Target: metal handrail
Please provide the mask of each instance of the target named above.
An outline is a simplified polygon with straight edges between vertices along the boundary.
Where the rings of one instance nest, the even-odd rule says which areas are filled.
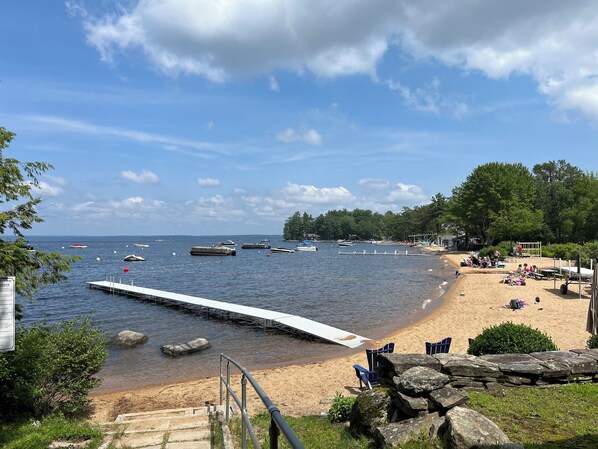
[[[225,419],[229,422],[230,404],[230,398],[231,396],[241,411],[242,425],[242,449],[246,449],[247,431],[249,433],[254,449],[262,449],[250,421],[246,406],[247,402],[246,386],[248,381],[258,395],[265,406],[271,418],[269,431],[270,441],[270,449],[278,449],[278,437],[281,432],[290,445],[292,449],[304,449],[303,445],[283,417],[279,409],[273,403],[246,368],[233,359],[221,353],[220,358],[220,405],[223,404],[224,397],[223,386],[226,386],[226,404]],[[231,363],[242,373],[241,384],[242,388],[240,400],[233,390],[230,383],[230,373]],[[226,361],[226,374],[223,373],[223,365],[225,359]]]

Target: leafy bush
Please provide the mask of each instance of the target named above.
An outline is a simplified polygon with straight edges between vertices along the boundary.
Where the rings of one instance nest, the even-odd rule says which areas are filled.
[[[99,330],[92,327],[89,319],[80,319],[61,323],[51,327],[46,327],[42,324],[37,324],[28,329],[20,326],[17,330],[15,351],[0,354],[0,419],[9,419],[21,416],[43,416],[49,413],[58,412],[71,416],[82,410],[88,402],[87,392],[100,384],[100,380],[94,376],[102,367],[107,356],[106,343]]]
[[[488,354],[531,353],[536,352],[559,350],[550,337],[538,330],[525,325],[507,322],[486,329],[471,342],[467,353],[478,356]]]
[[[542,255],[545,257],[554,258],[558,258],[566,260],[576,260],[577,256],[579,255],[581,250],[581,246],[573,243],[566,243],[564,244],[552,244],[546,245],[542,247]]]
[[[327,415],[329,420],[332,422],[344,422],[349,419],[349,415],[354,404],[356,399],[355,396],[343,396],[337,391]]]
[[[597,349],[598,347],[598,335],[593,335],[588,339],[587,344],[587,348],[592,349]]]

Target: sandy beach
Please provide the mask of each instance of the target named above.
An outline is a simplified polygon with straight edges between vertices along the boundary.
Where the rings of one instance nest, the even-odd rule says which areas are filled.
[[[525,286],[512,286],[499,282],[510,271],[516,271],[519,262],[543,268],[553,268],[553,259],[543,258],[512,259],[505,268],[486,269],[458,267],[464,253],[448,253],[441,256],[451,277],[457,268],[462,274],[439,301],[439,305],[430,304],[432,311],[420,320],[364,347],[376,348],[390,341],[395,342],[395,353],[424,353],[426,341],[437,341],[448,336],[452,337],[451,353],[466,353],[469,339],[476,336],[485,328],[507,321],[529,325],[549,335],[561,350],[585,347],[589,334],[585,330],[589,296],[589,288],[582,284],[580,300],[577,282],[569,285],[569,292],[564,296],[560,291],[561,280],[528,280]],[[364,351],[353,355],[304,365],[293,365],[251,372],[267,394],[285,415],[305,415],[326,412],[336,391],[346,395],[359,393],[358,384],[352,364],[367,364]],[[114,419],[119,413],[135,412],[202,405],[208,402],[217,403],[219,396],[218,377],[208,377],[174,384],[149,387],[123,392],[92,394],[93,421],[106,421]],[[256,394],[249,394],[250,401],[248,409],[250,413],[264,411]],[[522,299],[530,305],[515,311],[504,307],[511,299]],[[534,302],[537,296],[541,302]]]

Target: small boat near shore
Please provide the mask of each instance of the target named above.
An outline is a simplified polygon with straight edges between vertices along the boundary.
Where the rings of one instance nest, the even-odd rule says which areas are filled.
[[[133,246],[141,248],[148,248],[149,246],[149,244],[136,243],[134,244],[133,245]]]
[[[261,242],[257,243],[243,243],[241,247],[243,249],[271,249],[271,244],[270,246],[269,240],[262,240]]]
[[[140,256],[139,256],[132,254],[131,255],[127,255],[123,260],[128,262],[132,262],[145,261],[146,259]]]
[[[69,246],[71,247],[70,248],[78,249],[82,249],[87,248],[87,245],[83,244],[73,244]]]
[[[296,251],[293,249],[278,247],[272,247],[274,248],[270,248],[270,251],[274,253],[293,253]]]
[[[189,253],[193,256],[236,256],[236,249],[225,246],[217,245],[212,246],[193,246]]]
[[[318,250],[317,246],[316,246],[309,242],[302,242],[297,245],[295,249],[296,251],[307,252],[314,252]]]
[[[352,242],[348,241],[338,241],[337,243],[339,247],[350,247],[354,246]]]

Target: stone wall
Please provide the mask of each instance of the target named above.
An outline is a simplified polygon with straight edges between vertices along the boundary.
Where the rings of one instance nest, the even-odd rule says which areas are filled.
[[[598,382],[598,349],[577,349],[569,351],[554,351],[525,354],[511,354],[487,355],[478,357],[465,354],[437,354],[433,356],[421,354],[381,354],[377,357],[385,362],[384,367],[379,374],[381,384],[393,385],[395,377],[399,376],[408,369],[418,366],[427,367],[447,375],[450,379],[449,384],[456,388],[479,389],[489,389],[513,386],[539,386],[577,382]]]
[[[470,398],[465,390],[474,389],[478,390],[511,387],[526,387],[577,382],[598,382],[598,349],[581,349],[579,350],[544,352],[525,354],[488,355],[479,357],[463,354],[437,354],[433,356],[421,354],[378,354],[377,359],[385,363],[378,371],[381,386],[371,391],[365,391],[358,396],[351,412],[350,427],[353,434],[366,434],[372,436],[377,447],[400,448],[408,441],[425,436],[433,439],[439,436],[445,449],[464,449],[494,447],[511,448],[521,448],[521,445],[510,443],[508,437],[493,423],[475,411],[460,407]]]

